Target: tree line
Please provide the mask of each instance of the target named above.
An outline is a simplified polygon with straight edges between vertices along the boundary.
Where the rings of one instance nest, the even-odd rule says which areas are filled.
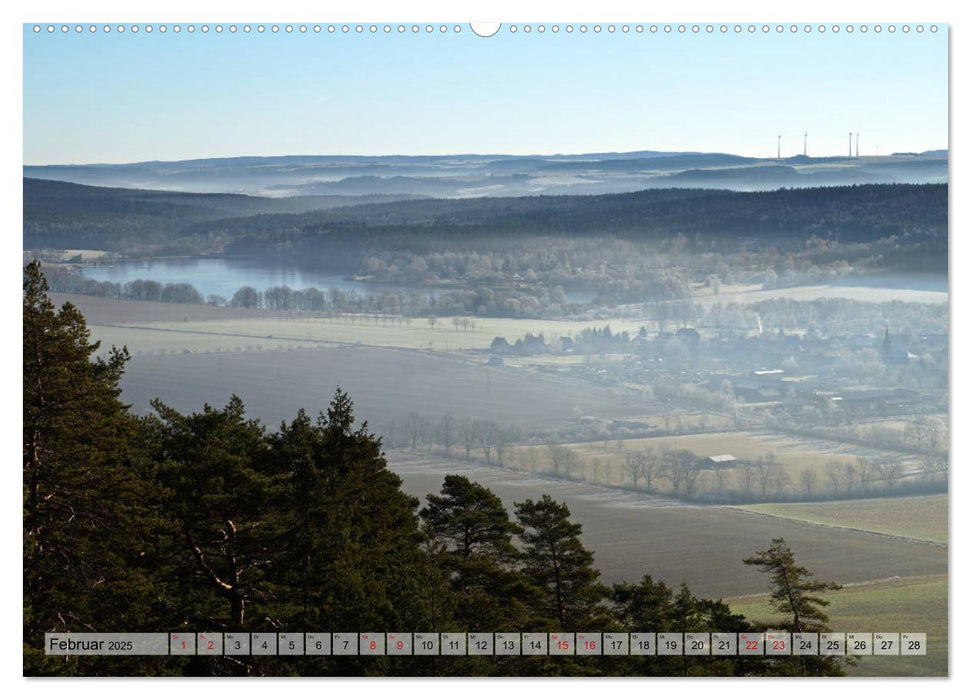
[[[493,492],[461,476],[446,476],[440,494],[428,494],[425,507],[401,490],[401,480],[387,468],[380,439],[355,420],[351,399],[338,389],[326,410],[313,419],[303,409],[273,432],[246,416],[242,401],[234,396],[225,407],[183,414],[156,399],[152,416],[135,417],[121,401],[119,384],[128,356],[123,348],[98,355],[82,315],[69,303],[55,310],[38,263],[25,269],[23,291],[23,365],[24,673],[34,675],[840,675],[842,662],[827,657],[518,657],[316,657],[46,657],[42,652],[44,632],[145,631],[468,630],[545,631],[568,630],[741,632],[771,627],[799,631],[826,630],[825,602],[813,593],[836,585],[816,582],[780,541],[750,561],[776,576],[781,620],[758,624],[732,612],[723,602],[696,597],[685,585],[676,590],[648,575],[635,583],[604,585],[566,505],[545,496],[516,503],[513,519]]]
[[[413,410],[388,426],[387,442],[392,447],[426,451],[507,469],[630,490],[692,502],[713,503],[745,503],[870,498],[909,493],[937,493],[948,488],[947,453],[928,453],[909,469],[898,458],[870,459],[829,459],[821,470],[806,467],[798,471],[786,468],[771,450],[757,457],[707,464],[702,457],[684,448],[629,447],[622,439],[603,439],[604,450],[614,453],[589,458],[568,444],[548,442],[551,435],[492,420],[457,417],[448,412],[435,419]],[[908,432],[939,440],[941,427],[936,419],[917,418]]]

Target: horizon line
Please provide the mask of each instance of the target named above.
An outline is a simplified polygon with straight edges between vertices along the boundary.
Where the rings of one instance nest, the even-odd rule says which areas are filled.
[[[844,159],[848,160],[886,158],[903,155],[949,154],[949,147],[927,149],[920,151],[894,151],[883,155],[869,154],[851,156],[841,153],[821,155],[804,155],[800,153],[778,157],[745,155],[728,151],[666,150],[643,149],[629,150],[607,150],[572,153],[566,152],[542,153],[483,153],[471,152],[401,153],[363,154],[357,153],[288,153],[268,155],[231,155],[209,156],[175,159],[154,159],[130,161],[113,161],[24,163],[20,167],[102,167],[147,165],[157,163],[196,163],[204,161],[226,160],[307,158],[389,159],[394,158],[467,158],[472,157],[496,159],[501,158],[588,158],[596,156],[617,156],[643,154],[657,154],[661,156],[696,155],[717,155],[744,158],[756,161],[784,161],[796,159]]]

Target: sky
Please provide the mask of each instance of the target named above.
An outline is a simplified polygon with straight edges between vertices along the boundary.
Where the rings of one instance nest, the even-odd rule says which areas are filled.
[[[210,32],[103,32],[35,33],[31,24],[24,25],[24,164],[125,162],[247,155],[324,154],[567,153],[644,150],[721,151],[753,156],[774,156],[780,132],[783,155],[799,154],[807,131],[810,156],[846,153],[848,131],[860,132],[860,154],[947,148],[947,25],[937,32],[827,33],[756,32],[698,32],[631,31],[571,32],[525,32],[505,24],[497,35],[483,39],[461,24],[462,31],[396,32],[339,32],[276,33]]]

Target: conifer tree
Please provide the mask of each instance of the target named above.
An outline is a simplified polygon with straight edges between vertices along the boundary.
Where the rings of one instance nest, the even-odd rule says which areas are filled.
[[[522,528],[511,522],[501,500],[487,488],[460,475],[446,475],[440,495],[429,494],[426,499],[428,504],[420,513],[430,537],[445,539],[450,552],[463,559],[479,556],[500,563],[508,563],[517,559],[519,555],[511,540],[512,536],[522,532]]]
[[[134,423],[120,399],[119,381],[129,354],[113,347],[104,357],[95,356],[100,344],[92,341],[82,314],[70,303],[57,311],[47,294],[48,287],[38,261],[25,266],[23,277],[23,505],[25,674],[96,672],[106,666],[93,656],[67,663],[43,658],[44,632],[138,630],[150,629],[156,614],[159,589],[150,582],[144,567],[153,554],[149,531],[159,526],[156,495],[132,445]]]
[[[771,574],[772,582],[771,604],[776,611],[784,615],[784,619],[762,624],[767,628],[785,630],[796,633],[803,632],[829,632],[828,617],[823,610],[830,602],[816,594],[821,592],[839,590],[842,586],[835,583],[816,580],[808,569],[795,563],[795,555],[782,538],[772,539],[770,548],[744,560],[745,564],[759,567],[761,571]],[[824,676],[843,675],[840,662],[836,657],[818,656],[794,656],[782,658],[775,663],[774,670],[778,675],[815,675]]]
[[[428,504],[421,512],[426,534],[438,546],[431,549],[440,568],[447,572],[455,597],[455,621],[469,628],[488,627],[505,630],[521,629],[529,616],[529,606],[539,598],[539,591],[529,584],[518,568],[521,555],[512,542],[512,536],[523,533],[522,528],[509,520],[508,514],[500,499],[487,488],[460,475],[447,475],[444,481],[441,495],[429,494],[426,499]]]
[[[265,431],[257,421],[246,419],[242,400],[234,395],[223,410],[206,405],[201,412],[185,416],[157,400],[151,403],[159,417],[148,422],[156,431],[153,456],[157,463],[160,481],[166,489],[163,504],[165,515],[175,526],[172,557],[176,565],[175,578],[183,588],[186,623],[231,631],[249,629],[250,605],[258,605],[265,616],[271,599],[271,586],[266,575],[275,557],[280,515],[274,507],[281,481],[268,461]]]
[[[827,631],[828,616],[823,612],[823,607],[828,606],[830,602],[814,594],[829,590],[839,590],[841,586],[835,583],[818,581],[812,578],[813,574],[807,569],[795,563],[794,554],[782,538],[772,539],[771,547],[744,560],[745,565],[758,566],[762,572],[771,573],[773,585],[771,598],[774,609],[786,616],[778,627],[795,632]]]
[[[583,547],[579,537],[582,532],[582,525],[569,521],[570,513],[568,506],[556,502],[547,494],[538,501],[528,500],[515,504],[517,519],[525,530],[521,538],[526,545],[524,553],[524,572],[528,580],[543,591],[545,599],[541,606],[547,616],[558,623],[563,630],[576,630],[597,620],[601,611],[598,605],[606,592],[598,582],[599,573],[593,566],[593,554]]]

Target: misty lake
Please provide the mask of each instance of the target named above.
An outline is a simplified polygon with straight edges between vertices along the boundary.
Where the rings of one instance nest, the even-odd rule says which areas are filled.
[[[313,287],[325,291],[332,289],[363,294],[379,294],[384,291],[393,290],[434,295],[442,289],[415,285],[377,283],[353,279],[346,275],[311,270],[264,261],[215,258],[199,259],[175,259],[126,261],[103,265],[86,265],[81,268],[84,275],[95,280],[116,283],[125,283],[138,279],[153,280],[162,284],[175,283],[188,283],[193,285],[204,298],[214,294],[230,299],[239,288],[248,285],[260,291],[276,286],[288,286],[293,289]],[[841,278],[831,283],[843,288],[856,287],[898,290],[918,290],[928,292],[947,292],[947,277],[943,275],[921,274],[908,275],[879,274]],[[567,292],[568,302],[585,303],[593,300],[597,293],[587,290],[571,290]]]
[[[121,284],[139,279],[156,281],[162,284],[177,283],[191,283],[205,299],[210,295],[219,295],[229,300],[242,286],[250,286],[261,292],[275,286],[288,286],[292,289],[315,287],[323,292],[332,289],[363,294],[378,294],[384,291],[397,290],[429,295],[436,295],[442,288],[413,285],[369,282],[365,280],[355,280],[346,275],[303,269],[293,266],[275,264],[264,261],[214,258],[199,259],[171,259],[116,262],[104,265],[86,265],[81,268],[82,273],[90,279]],[[596,295],[592,291],[567,291],[567,300],[576,303],[590,302]]]
[[[124,283],[139,279],[156,281],[162,284],[175,283],[191,283],[204,298],[210,295],[219,295],[229,300],[240,287],[250,286],[260,291],[276,286],[288,286],[293,289],[315,287],[323,291],[333,289],[364,294],[376,294],[389,289],[434,294],[435,290],[424,287],[373,283],[355,280],[345,275],[308,270],[292,266],[278,265],[263,261],[208,258],[204,259],[176,259],[116,262],[112,264],[83,266],[82,271],[85,276],[95,280],[116,283]]]

